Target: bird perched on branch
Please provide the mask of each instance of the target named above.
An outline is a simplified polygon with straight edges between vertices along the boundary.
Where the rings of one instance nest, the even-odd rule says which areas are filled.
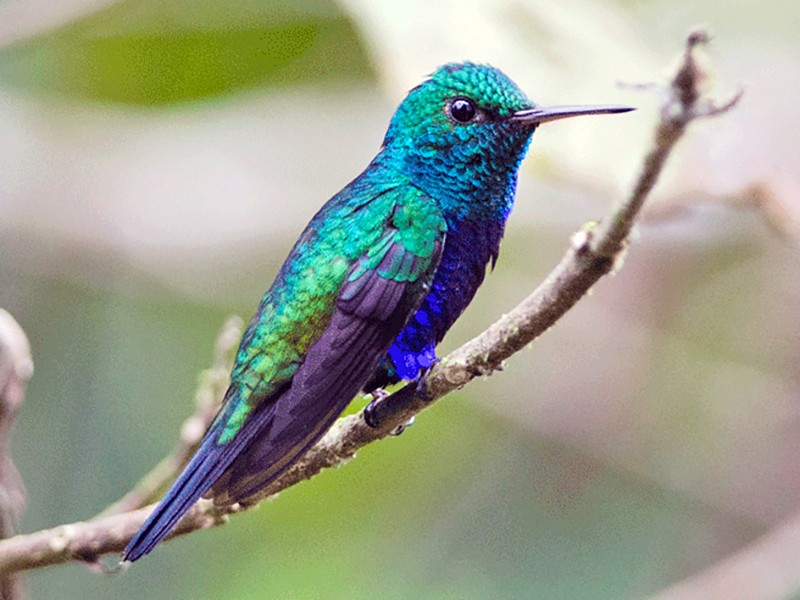
[[[380,151],[364,171],[320,209],[300,236],[260,304],[241,341],[224,402],[193,458],[126,548],[122,560],[135,561],[152,550],[201,496],[208,495],[220,504],[234,503],[252,495],[290,467],[326,432],[355,395],[396,381],[417,379],[436,362],[435,347],[470,302],[484,278],[488,263],[495,264],[507,219],[513,205],[518,171],[536,127],[545,122],[581,115],[624,112],[632,109],[615,105],[543,107],[535,105],[506,75],[491,66],[463,63],[443,66],[408,94],[394,114]]]

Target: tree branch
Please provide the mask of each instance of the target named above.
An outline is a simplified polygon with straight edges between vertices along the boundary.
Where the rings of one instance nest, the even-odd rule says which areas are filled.
[[[362,447],[386,436],[438,399],[462,387],[477,376],[488,375],[502,368],[503,362],[547,330],[592,287],[597,280],[619,265],[629,235],[645,199],[655,184],[667,158],[689,123],[697,118],[723,113],[735,105],[741,93],[719,108],[701,97],[697,86],[703,75],[694,58],[695,47],[709,39],[703,31],[689,35],[681,66],[671,82],[653,143],[630,195],[603,221],[587,225],[573,237],[571,246],[561,261],[540,286],[520,304],[481,334],[454,351],[431,369],[423,384],[408,384],[376,404],[372,414],[376,427],[367,426],[362,414],[344,417],[293,467],[255,496],[233,506],[215,506],[212,501],[201,500],[181,521],[170,538],[224,522],[227,514],[244,509],[301,481],[309,479],[324,469],[348,461]],[[101,554],[121,551],[149,513],[149,508],[114,515],[16,537],[0,543],[0,574],[76,560],[95,561]],[[136,498],[150,497],[151,491]]]
[[[33,364],[28,340],[23,330],[16,321],[7,311],[0,309],[0,538],[7,538],[14,535],[17,522],[25,507],[26,494],[24,484],[10,456],[10,444],[13,425],[18,410],[24,400],[27,383],[33,372]],[[16,574],[4,573],[0,578],[0,600],[10,600],[20,598],[23,594],[24,584]]]

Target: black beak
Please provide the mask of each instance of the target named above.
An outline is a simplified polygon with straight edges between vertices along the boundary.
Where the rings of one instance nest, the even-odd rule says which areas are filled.
[[[517,123],[534,126],[547,122],[577,116],[599,114],[610,114],[627,112],[634,110],[634,108],[620,105],[595,105],[581,106],[555,106],[547,107],[537,106],[516,111],[511,115],[510,120]]]

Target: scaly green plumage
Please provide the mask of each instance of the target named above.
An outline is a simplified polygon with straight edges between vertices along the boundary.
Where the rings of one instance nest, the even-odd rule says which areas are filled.
[[[325,329],[335,308],[335,299],[346,276],[351,281],[377,267],[392,242],[400,242],[410,255],[428,259],[432,257],[435,241],[443,235],[446,226],[437,204],[424,196],[415,188],[403,184],[403,178],[387,174],[379,166],[371,174],[377,181],[393,181],[367,204],[354,200],[341,206],[334,204],[314,217],[297,242],[272,286],[265,294],[243,337],[231,377],[231,387],[245,390],[232,399],[223,416],[225,422],[218,443],[226,443],[235,436],[258,401],[270,395],[293,376],[307,351]],[[378,272],[383,277],[405,282],[414,281],[423,275],[430,262],[420,262],[412,273],[410,260]],[[350,188],[345,188],[341,195],[347,195]]]

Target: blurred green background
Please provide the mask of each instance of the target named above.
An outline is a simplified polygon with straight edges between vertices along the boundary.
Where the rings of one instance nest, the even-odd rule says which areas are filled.
[[[650,136],[659,100],[615,84],[663,79],[692,25],[708,22],[717,36],[709,56],[722,97],[741,81],[750,84],[743,104],[728,116],[694,127],[666,171],[621,272],[604,281],[552,331],[509,362],[507,371],[454,394],[422,415],[404,435],[365,449],[354,462],[296,487],[222,527],[165,544],[122,576],[99,576],[76,564],[30,573],[31,598],[454,598],[641,598],[701,569],[745,545],[795,511],[800,503],[800,280],[798,269],[800,85],[800,6],[795,2],[626,0],[532,1],[222,0],[3,0],[0,4],[0,304],[17,318],[31,339],[36,371],[16,426],[13,453],[30,494],[22,532],[89,518],[120,497],[173,446],[221,323],[230,312],[249,317],[301,228],[321,204],[359,172],[377,150],[394,107],[406,90],[444,61],[468,59],[499,65],[541,103],[624,102],[641,108],[631,115],[551,125],[536,133],[498,267],[442,348],[451,350],[514,305],[546,275],[583,221],[600,217],[631,182]]]

